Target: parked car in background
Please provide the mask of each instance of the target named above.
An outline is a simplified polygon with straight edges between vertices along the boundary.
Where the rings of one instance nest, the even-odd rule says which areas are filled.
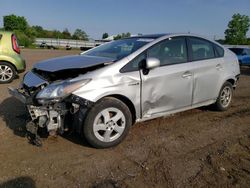
[[[198,36],[187,34],[158,34],[133,37],[107,43],[85,52],[80,55],[69,56],[51,59],[35,64],[32,70],[25,75],[21,87],[17,89],[9,88],[9,93],[27,105],[32,121],[27,124],[27,130],[33,134],[33,138],[37,138],[37,128],[44,128],[51,134],[62,133],[71,129],[83,135],[92,146],[99,148],[111,147],[121,142],[127,134],[131,125],[138,122],[168,115],[178,112],[212,104],[220,111],[227,110],[231,104],[233,90],[236,86],[240,73],[238,61],[234,53],[215,42]],[[34,143],[40,143],[35,139]]]
[[[72,48],[68,43],[65,48],[67,49],[65,50],[71,50]]]
[[[47,46],[46,42],[42,42],[39,47],[42,48],[46,48]]]
[[[59,48],[57,47],[52,45],[48,45],[46,42],[42,42],[39,47],[41,48],[54,49],[54,50]]]
[[[250,66],[250,48],[228,48],[232,51],[237,55],[239,62],[240,65],[243,66]]]
[[[17,74],[22,72],[25,71],[26,66],[25,61],[20,54],[20,48],[19,48],[16,36],[12,32],[0,31],[0,83],[8,83],[12,81],[16,76]]]

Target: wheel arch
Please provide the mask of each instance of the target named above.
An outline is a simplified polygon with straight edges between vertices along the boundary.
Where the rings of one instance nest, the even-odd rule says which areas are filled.
[[[134,124],[136,120],[136,110],[134,105],[130,99],[123,95],[119,94],[113,94],[105,96],[100,99],[98,100],[100,100],[106,97],[112,97],[117,99],[123,102],[129,109],[131,113],[132,117],[132,124]]]
[[[237,81],[231,78],[227,79],[226,82],[228,82],[232,84],[233,88],[236,88],[234,86],[236,82]],[[224,81],[224,83],[225,83],[225,82]]]
[[[0,58],[0,62],[8,63],[9,64],[14,67],[16,72],[18,71],[16,65],[9,60],[4,59]]]
[[[234,89],[235,89],[235,85],[236,81],[235,79],[231,77],[228,77],[220,83],[222,85],[219,85],[217,92],[216,99],[218,97],[221,90],[221,89],[226,82],[227,82],[231,83]]]

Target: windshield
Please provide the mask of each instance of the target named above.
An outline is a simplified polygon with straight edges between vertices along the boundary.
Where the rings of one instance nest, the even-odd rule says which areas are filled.
[[[119,60],[129,55],[146,44],[154,40],[154,39],[149,38],[145,38],[135,37],[136,38],[131,38],[119,40],[107,43],[88,51],[89,52],[83,53],[83,55],[96,56],[111,58],[115,60]]]
[[[243,53],[243,49],[239,48],[230,48],[231,52],[232,51],[237,55],[241,55]]]

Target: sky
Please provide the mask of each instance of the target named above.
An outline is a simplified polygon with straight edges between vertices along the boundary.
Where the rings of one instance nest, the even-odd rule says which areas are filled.
[[[238,13],[250,16],[250,0],[39,0],[0,0],[0,27],[3,27],[3,16],[13,14],[25,17],[30,25],[39,25],[46,29],[54,29],[61,30],[68,28],[71,33],[77,28],[84,29],[91,38],[100,39],[103,33],[106,32],[112,35],[124,32],[129,32],[133,34],[171,33],[175,32],[182,33],[190,32],[212,38],[220,38],[224,37],[224,32],[233,14]],[[250,37],[250,31],[246,34]]]

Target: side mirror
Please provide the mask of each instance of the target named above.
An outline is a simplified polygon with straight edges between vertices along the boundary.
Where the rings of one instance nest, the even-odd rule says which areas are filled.
[[[146,68],[150,70],[151,69],[153,69],[160,66],[160,60],[156,58],[152,57],[148,57],[150,58],[147,58],[146,63]]]

